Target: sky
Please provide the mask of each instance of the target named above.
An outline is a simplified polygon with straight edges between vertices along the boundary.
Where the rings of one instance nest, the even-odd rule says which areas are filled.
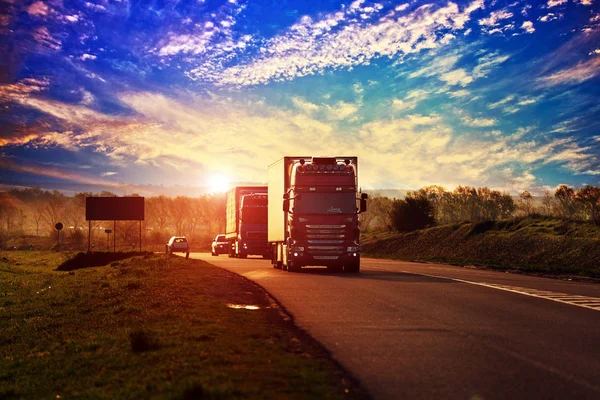
[[[516,194],[526,189],[537,194],[563,183],[577,187],[600,184],[600,6],[598,0],[500,1],[435,1],[161,0],[146,1],[0,0],[0,187],[38,187],[124,188],[146,194],[189,187],[215,189],[242,182],[267,183],[267,166],[283,156],[359,156],[359,185],[365,189],[401,188],[414,189],[435,184],[451,190],[458,185],[486,186]]]

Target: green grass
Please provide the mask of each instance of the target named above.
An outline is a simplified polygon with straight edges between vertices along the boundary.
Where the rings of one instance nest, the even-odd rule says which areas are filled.
[[[237,398],[260,399],[359,399],[368,397],[331,359],[323,348],[281,316],[275,305],[271,304],[260,289],[243,278],[200,261],[165,255],[146,255],[113,262],[109,265],[62,272],[55,270],[73,254],[10,251],[0,253],[0,399],[62,398],[127,399],[149,398],[158,399]],[[260,310],[232,309],[227,304],[250,304],[259,306]]]
[[[548,217],[528,217],[508,220],[446,225],[408,233],[368,233],[362,237],[362,251],[365,256],[393,258],[407,260],[440,262],[463,265],[471,265],[532,273],[600,278],[600,227],[586,222],[570,222]]]

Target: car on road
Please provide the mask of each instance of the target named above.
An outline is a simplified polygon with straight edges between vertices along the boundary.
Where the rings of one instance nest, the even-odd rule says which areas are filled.
[[[211,245],[211,252],[212,256],[217,256],[220,254],[228,254],[229,252],[229,244],[225,237],[225,234],[220,234],[216,236]]]
[[[189,258],[189,244],[185,236],[174,236],[169,239],[166,245],[166,254],[171,254],[175,252],[181,252],[186,253],[186,258]]]

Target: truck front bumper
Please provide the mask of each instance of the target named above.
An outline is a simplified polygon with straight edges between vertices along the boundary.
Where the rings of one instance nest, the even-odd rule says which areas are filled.
[[[339,255],[330,255],[308,254],[300,252],[293,252],[289,255],[295,264],[302,266],[337,266],[353,264],[360,261],[360,253],[358,252],[347,253]]]

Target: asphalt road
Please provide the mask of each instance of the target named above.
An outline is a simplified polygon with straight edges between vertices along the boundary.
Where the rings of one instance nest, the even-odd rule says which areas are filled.
[[[292,314],[296,323],[329,349],[335,359],[355,375],[375,399],[600,399],[600,285],[581,283],[432,264],[424,264],[363,258],[360,275],[333,274],[319,268],[307,269],[300,273],[290,273],[273,269],[268,261],[260,259],[231,259],[226,256],[213,257],[209,254],[193,253],[190,257],[199,258],[247,277],[262,286]]]

